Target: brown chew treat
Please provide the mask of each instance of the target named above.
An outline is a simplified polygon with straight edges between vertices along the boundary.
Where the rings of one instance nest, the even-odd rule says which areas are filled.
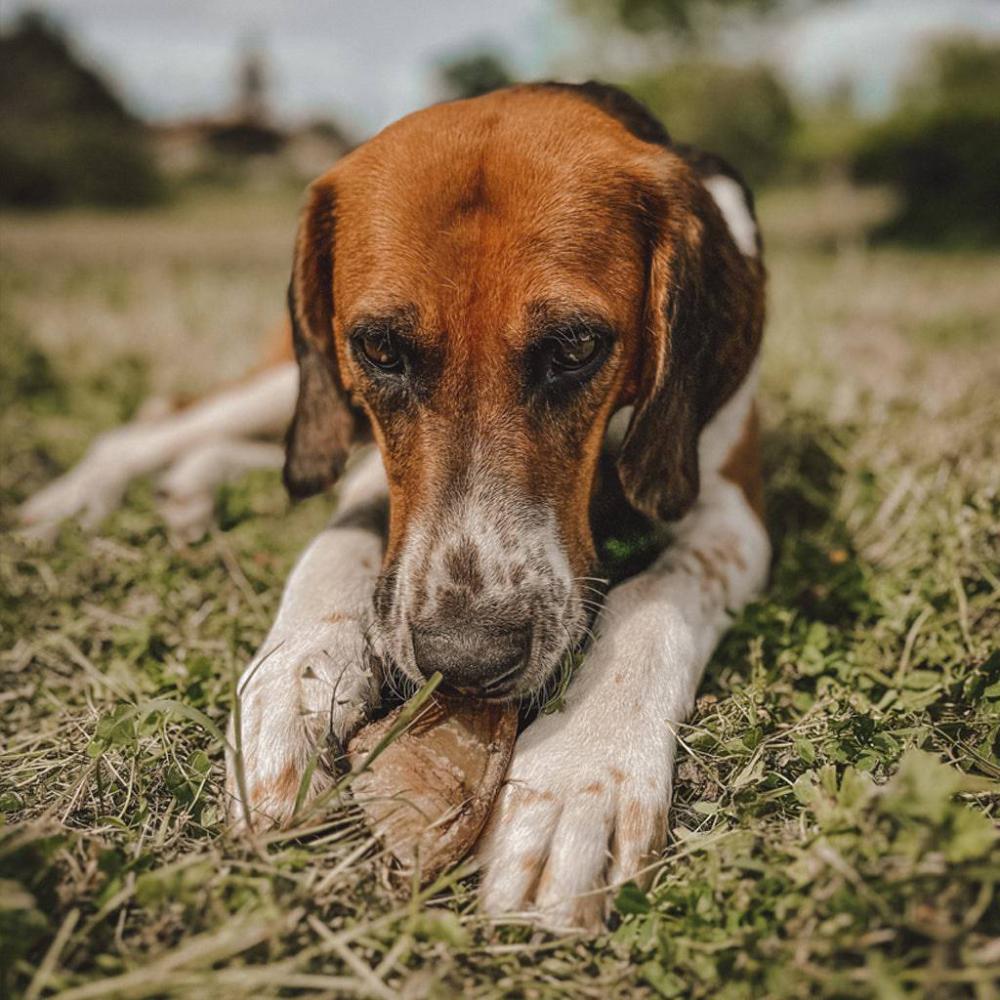
[[[434,696],[405,730],[352,782],[352,790],[380,842],[397,859],[405,873],[411,873],[418,864],[424,884],[463,858],[477,841],[505,776],[517,734],[517,707]],[[397,721],[402,709],[363,728],[347,745],[351,768],[357,770]]]

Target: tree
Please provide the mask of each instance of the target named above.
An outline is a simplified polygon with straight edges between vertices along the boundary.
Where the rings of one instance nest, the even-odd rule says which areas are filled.
[[[705,32],[726,16],[744,14],[757,17],[770,13],[790,4],[793,0],[574,0],[575,6],[585,15],[598,19],[610,20],[621,25],[630,31],[640,34],[663,31],[691,39]]]
[[[143,204],[161,195],[161,180],[147,144],[144,127],[128,111],[101,76],[80,62],[61,33],[40,15],[32,13],[24,15],[9,32],[0,35],[0,197],[2,203],[40,207],[68,203]]]
[[[666,125],[672,137],[721,155],[741,171],[750,183],[759,184],[774,179],[783,168],[796,122],[793,105],[786,89],[773,71],[764,65],[736,66],[704,60],[681,60],[658,72],[640,77],[627,84],[627,89],[650,107]]]
[[[951,38],[934,45],[903,93],[898,110],[885,122],[873,127],[861,143],[851,167],[858,181],[890,184],[900,195],[900,209],[875,235],[881,238],[923,243],[975,246],[1000,245],[1000,45],[969,38]]]
[[[456,58],[442,64],[439,71],[443,83],[449,97],[455,99],[475,97],[509,85],[515,81],[501,57],[489,50]]]
[[[797,120],[791,96],[779,76],[766,64],[740,65],[728,63],[711,49],[724,20],[731,18],[759,18],[790,3],[811,0],[573,0],[576,8],[607,30],[616,28],[644,44],[637,57],[640,68],[624,78],[613,72],[612,79],[641,100],[662,120],[674,139],[702,147],[727,159],[754,184],[770,181],[783,171]]]

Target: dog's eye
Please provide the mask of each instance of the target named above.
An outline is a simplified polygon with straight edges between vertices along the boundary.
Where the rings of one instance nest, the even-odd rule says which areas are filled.
[[[584,368],[596,357],[602,346],[601,338],[595,333],[587,332],[569,338],[557,340],[552,353],[552,365],[555,370],[565,372],[573,372]]]
[[[374,367],[385,372],[396,372],[401,370],[403,366],[403,357],[398,345],[392,335],[384,331],[369,331],[360,335],[357,340],[358,346],[365,359]]]

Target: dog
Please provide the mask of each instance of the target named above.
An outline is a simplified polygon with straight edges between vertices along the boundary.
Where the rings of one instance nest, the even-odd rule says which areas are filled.
[[[70,515],[92,524],[114,506],[131,476],[168,465],[161,489],[168,518],[182,528],[205,516],[215,484],[244,469],[281,463],[281,448],[257,440],[288,425],[283,476],[293,498],[314,494],[339,481],[338,512],[300,558],[288,581],[273,628],[240,682],[240,732],[231,721],[229,743],[242,746],[244,783],[230,758],[228,786],[234,826],[287,823],[318,746],[342,745],[370,714],[389,674],[419,685],[436,672],[457,693],[494,700],[527,700],[546,687],[569,652],[585,650],[560,712],[539,715],[520,733],[507,779],[479,844],[482,906],[491,914],[527,913],[556,930],[601,927],[613,886],[646,876],[665,842],[677,729],[690,711],[705,664],[733,616],[764,587],[771,555],[763,509],[755,395],[764,317],[765,274],[751,192],[723,160],[675,142],[642,104],[606,84],[524,84],[411,114],[347,155],[310,187],[295,246],[288,302],[294,358],[178,414],[120,429],[98,443],[80,466],[25,505],[24,518],[40,526]],[[614,494],[671,538],[647,568],[593,600],[596,509]],[[308,781],[310,797],[330,786],[331,774],[317,766]]]

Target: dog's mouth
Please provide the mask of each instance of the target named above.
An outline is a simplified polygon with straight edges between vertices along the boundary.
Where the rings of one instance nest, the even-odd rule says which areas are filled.
[[[532,714],[561,695],[593,638],[593,626],[600,607],[596,600],[571,593],[559,612],[549,612],[547,629],[534,623],[529,650],[525,658],[469,685],[446,675],[439,679],[437,689],[447,696],[494,704],[518,704],[524,712]],[[412,639],[408,630],[381,623],[377,619],[366,635],[366,658],[383,682],[383,699],[394,705],[414,696],[430,679],[418,669],[412,651]]]
[[[493,677],[483,684],[478,695],[483,701],[509,701],[519,682],[523,671],[523,665],[515,664],[499,674]]]

